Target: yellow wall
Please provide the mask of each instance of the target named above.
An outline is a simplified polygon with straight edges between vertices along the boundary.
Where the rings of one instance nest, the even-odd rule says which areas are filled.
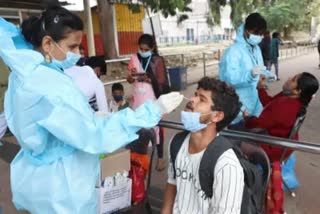
[[[93,8],[91,9],[92,21],[94,34],[100,34],[101,32],[99,20],[98,15],[96,11],[96,8]],[[84,12],[81,12],[76,14],[79,15],[82,20],[84,24],[84,29],[87,29],[87,23],[85,21]]]
[[[142,32],[142,21],[145,15],[144,14],[144,8],[140,6],[140,13],[133,13],[130,9],[129,11],[128,5],[124,4],[116,4],[115,6],[115,10],[117,27],[117,31],[120,32]]]

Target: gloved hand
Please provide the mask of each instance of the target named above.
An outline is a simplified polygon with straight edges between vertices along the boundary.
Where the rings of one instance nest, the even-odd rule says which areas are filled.
[[[274,73],[270,72],[269,79],[269,80],[273,80],[273,81],[277,80],[277,75]]]
[[[171,93],[163,95],[160,96],[156,102],[156,103],[160,108],[161,115],[162,114],[167,114],[169,113],[179,106],[183,99],[183,95],[178,92],[171,92]]]
[[[266,67],[264,66],[254,66],[252,70],[252,75],[254,78],[258,75],[262,73],[266,70]]]

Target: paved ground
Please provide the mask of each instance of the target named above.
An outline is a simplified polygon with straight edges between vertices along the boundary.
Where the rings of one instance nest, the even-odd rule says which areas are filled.
[[[319,213],[320,207],[318,194],[320,191],[320,186],[318,183],[320,176],[320,156],[311,154],[297,152],[297,175],[300,181],[300,187],[296,190],[297,198],[286,197],[286,210],[288,214],[315,214]],[[272,83],[270,85],[270,93],[273,94],[280,90],[283,83],[288,77],[300,72],[307,71],[313,73],[320,79],[320,71],[318,68],[318,57],[315,52],[311,54],[281,61],[280,66],[280,75],[281,81]],[[12,205],[11,200],[11,195],[9,185],[9,164],[10,160],[6,159],[8,156],[7,152],[12,152],[15,148],[7,148],[4,155],[4,149],[0,145],[0,214],[9,214],[24,213],[22,212],[17,212]],[[320,94],[319,92],[308,109],[308,115],[301,130],[301,140],[317,143],[320,143],[320,134],[319,130],[320,112],[319,110],[320,102],[319,98]],[[159,172],[153,171],[152,186],[161,189],[164,187],[166,180],[166,172]],[[198,70],[190,70],[188,78],[194,78],[195,81],[203,75],[203,70],[199,68]],[[181,109],[177,109],[177,110],[169,115],[165,119],[179,121],[179,114]],[[194,92],[196,85],[190,85],[183,93],[187,96],[191,96]],[[171,130],[167,130],[165,149],[167,147],[167,143],[175,131]],[[213,66],[208,68],[208,74],[212,75],[217,74],[217,69]],[[167,157],[167,152],[165,152],[165,157]]]

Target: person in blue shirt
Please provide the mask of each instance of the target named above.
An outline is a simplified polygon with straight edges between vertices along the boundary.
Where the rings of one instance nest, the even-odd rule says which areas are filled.
[[[258,92],[256,88],[259,80],[259,75],[263,73],[268,76],[270,72],[266,70],[259,45],[267,28],[267,24],[264,18],[259,13],[253,13],[248,16],[245,21],[238,29],[235,43],[226,50],[221,60],[219,68],[219,79],[226,82],[234,87],[243,105],[241,111],[245,111],[251,115],[258,116],[262,110],[262,106],[258,96]],[[244,119],[241,112],[231,124],[235,124]]]
[[[80,59],[79,48],[82,38],[83,23],[79,17],[59,6],[53,6],[44,11],[40,17],[31,17],[22,23],[21,30],[12,24],[0,18],[0,56],[11,69],[8,88],[5,97],[5,115],[10,129],[17,139],[21,149],[14,159],[11,164],[11,180],[12,200],[17,209],[26,210],[33,214],[92,214],[97,213],[97,194],[95,188],[100,171],[99,154],[113,152],[138,138],[137,131],[142,128],[150,128],[157,125],[163,114],[168,113],[178,106],[184,97],[177,92],[161,96],[156,101],[148,101],[134,112],[128,108],[107,117],[103,114],[96,113],[92,110],[85,97],[80,91],[70,77],[64,73],[64,69],[71,67]]]
[[[270,61],[268,66],[268,70],[271,70],[273,64],[275,68],[275,73],[278,81],[280,80],[279,77],[279,66],[278,62],[279,52],[279,46],[281,42],[280,38],[280,34],[277,32],[275,32],[272,34],[272,38],[270,44]]]

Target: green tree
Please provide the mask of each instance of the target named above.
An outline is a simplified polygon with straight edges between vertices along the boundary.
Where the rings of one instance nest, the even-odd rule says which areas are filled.
[[[221,7],[225,6],[228,4],[230,4],[232,10],[231,13],[230,17],[234,26],[237,27],[242,23],[245,16],[250,13],[253,12],[257,11],[257,8],[262,5],[267,4],[268,0],[228,0],[230,1],[224,0],[208,0],[208,2],[210,10],[210,15],[212,16],[214,24],[219,24],[221,15],[220,13]]]
[[[320,9],[320,5],[319,0],[251,0],[207,0],[210,8],[210,15],[213,19],[213,24],[220,24],[220,10],[221,6],[224,6],[229,3],[232,9],[231,16],[230,17],[235,28],[239,26],[247,15],[253,12],[260,12],[266,19],[268,23],[270,30],[276,30],[284,33],[287,38],[293,30],[302,30],[309,29],[310,27],[311,16],[317,15]]]
[[[259,8],[259,12],[265,17],[268,23],[268,26],[271,31],[283,32],[285,38],[289,38],[292,31],[297,30],[309,30],[311,23],[311,17],[319,12],[320,4],[318,0],[314,1],[315,0],[292,0],[288,1],[284,0],[274,0],[271,4],[265,5]]]

